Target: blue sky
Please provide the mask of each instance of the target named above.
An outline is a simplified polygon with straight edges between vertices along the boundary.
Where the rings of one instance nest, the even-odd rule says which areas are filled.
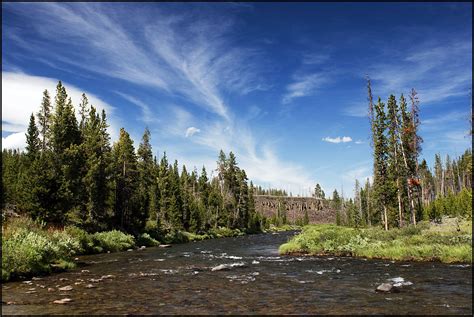
[[[431,164],[435,153],[459,155],[471,145],[471,138],[467,136],[471,106],[469,92],[472,86],[472,3],[387,3],[371,4],[349,3],[140,3],[26,3],[2,3],[2,147],[23,147],[28,115],[38,109],[45,87],[53,93],[57,80],[63,80],[76,105],[81,92],[86,92],[94,105],[107,110],[113,140],[117,138],[119,127],[126,127],[137,145],[146,125],[151,130],[154,153],[161,156],[164,150],[170,158],[191,167],[214,169],[219,150],[234,151],[240,165],[256,184],[287,189],[295,194],[307,195],[318,181],[328,193],[343,186],[346,196],[351,196],[355,179],[363,180],[372,173],[372,153],[369,141],[365,74],[372,78],[374,96],[387,100],[390,93],[407,95],[412,86],[419,92],[422,125],[421,134],[424,140],[422,156]]]

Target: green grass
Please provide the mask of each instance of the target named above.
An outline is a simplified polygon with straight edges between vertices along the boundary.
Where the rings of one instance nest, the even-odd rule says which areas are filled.
[[[263,231],[266,232],[279,232],[286,231],[301,230],[302,228],[301,226],[297,225],[284,224],[279,226],[274,226],[276,225],[271,224],[269,228]]]
[[[302,232],[283,245],[279,249],[280,254],[338,255],[345,255],[370,258],[379,258],[397,260],[431,261],[472,263],[472,223],[466,220],[460,221],[447,218],[439,225],[424,223],[419,223],[416,227],[410,226],[400,229],[396,228],[388,231],[378,228],[369,228],[359,229],[326,224],[322,225],[309,225],[304,227]]]
[[[34,275],[45,274],[59,270],[72,269],[75,265],[71,257],[81,254],[97,253],[109,251],[114,252],[134,247],[135,243],[133,236],[117,231],[113,231],[90,234],[76,227],[67,227],[63,229],[49,229],[40,223],[36,223],[28,218],[13,218],[3,223],[2,230],[2,281],[29,277]]]

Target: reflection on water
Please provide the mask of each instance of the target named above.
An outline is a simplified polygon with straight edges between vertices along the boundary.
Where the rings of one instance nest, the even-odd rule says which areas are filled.
[[[13,282],[2,285],[2,301],[16,303],[2,306],[2,314],[225,314],[437,314],[472,314],[472,265],[450,265],[438,263],[414,263],[332,257],[294,257],[278,255],[278,246],[286,241],[293,233],[287,232],[276,234],[263,234],[203,241],[174,246],[168,249],[152,248],[130,252],[84,256],[79,259],[89,265],[75,270],[25,282]],[[391,280],[403,284],[400,293],[376,293],[375,288],[380,284]],[[52,301],[68,298],[73,300],[65,304],[53,304]]]

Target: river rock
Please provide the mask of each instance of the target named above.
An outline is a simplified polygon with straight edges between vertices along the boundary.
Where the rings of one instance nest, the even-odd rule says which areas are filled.
[[[37,281],[35,280],[40,280],[43,278],[38,277],[34,277],[31,279]]]
[[[141,250],[147,249],[146,248],[146,246],[142,246],[138,249]]]
[[[52,292],[56,290],[53,288],[48,288],[47,290],[48,292]]]
[[[172,246],[168,244],[167,244],[160,244],[159,247],[162,248],[168,248]]]
[[[96,279],[92,278],[88,280],[92,282],[94,283],[97,283],[102,281],[102,279]]]
[[[84,287],[89,289],[94,288],[98,287],[92,284],[88,284]]]
[[[116,277],[113,275],[105,275],[101,276],[101,279],[110,279]]]
[[[128,253],[129,252],[133,251],[133,249],[127,249]]]
[[[84,269],[80,271],[82,272],[80,273],[88,273],[91,271]]]
[[[74,288],[72,286],[68,285],[69,286],[60,287],[59,290],[62,291],[70,291]]]
[[[68,281],[68,278],[60,278],[59,281]]]
[[[392,284],[388,283],[381,283],[376,289],[376,291],[381,292],[397,292],[398,290],[398,288],[394,287]]]
[[[53,301],[54,304],[65,304],[73,301],[71,300],[73,299],[68,298],[64,298],[62,299],[61,299]]]
[[[237,262],[239,263],[223,264],[219,265],[215,267],[211,268],[211,272],[212,271],[229,270],[234,267],[243,267],[246,265],[242,262]]]

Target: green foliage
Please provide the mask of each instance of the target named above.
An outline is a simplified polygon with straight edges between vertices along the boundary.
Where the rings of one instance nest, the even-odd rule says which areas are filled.
[[[454,216],[459,216],[469,218],[467,219],[472,219],[472,189],[465,188],[455,195],[450,193],[446,196],[442,196],[437,198],[426,206],[424,208],[424,212],[428,215],[430,219],[438,221],[440,220],[442,216],[446,215],[456,217]]]
[[[109,251],[114,252],[126,250],[135,246],[135,240],[133,236],[122,232],[117,230],[113,230],[106,232],[98,232],[93,234],[92,237],[96,250],[100,252],[104,252]]]
[[[27,136],[27,151],[7,150],[2,151],[2,207],[25,213],[32,218],[57,228],[46,233],[36,226],[29,237],[19,234],[11,239],[4,239],[11,255],[12,245],[18,245],[19,254],[12,257],[25,257],[26,268],[35,263],[43,263],[48,268],[48,261],[63,261],[55,267],[68,265],[68,258],[74,254],[124,250],[134,245],[133,237],[122,232],[135,235],[140,243],[153,246],[157,241],[182,242],[210,237],[233,236],[261,231],[269,226],[267,219],[256,212],[254,194],[256,190],[248,179],[245,171],[238,166],[236,157],[231,151],[227,156],[221,151],[218,162],[218,175],[209,179],[203,166],[200,176],[196,170],[189,173],[183,165],[180,176],[177,160],[173,165],[169,164],[165,153],[160,160],[152,154],[150,131],[146,129],[136,152],[130,134],[122,128],[117,142],[111,148],[105,111],[99,112],[89,103],[85,93],[79,105],[79,122],[71,99],[62,83],[58,82],[54,99],[54,114],[48,90],[43,92],[43,99],[35,122],[35,116],[31,115]],[[44,254],[30,253],[31,241],[37,238],[41,243],[43,237],[52,244],[51,250]],[[284,208],[277,222],[286,223],[286,217]],[[10,267],[3,274],[16,271]]]
[[[153,238],[147,233],[143,233],[137,238],[136,245],[139,246],[143,246],[150,247],[157,246],[160,244],[157,240]]]
[[[456,226],[447,221],[446,224],[440,225],[421,223],[416,227],[410,226],[400,229],[396,228],[388,231],[377,228],[358,229],[333,225],[315,225],[305,226],[302,233],[294,237],[287,243],[280,246],[279,250],[280,254],[298,253],[344,255],[358,256],[370,258],[383,258],[397,260],[436,260],[444,262],[465,262],[472,263],[472,222],[464,221]]]
[[[63,230],[49,229],[42,223],[33,221],[29,218],[20,218],[8,219],[4,226],[2,234],[2,280],[6,280],[47,273],[59,269],[68,269],[74,267],[74,263],[71,261],[72,257],[80,254],[111,251],[122,251],[135,246],[135,242],[132,236],[116,230],[91,234],[79,228],[70,226]],[[157,241],[143,235],[141,239],[146,238],[149,246]]]

